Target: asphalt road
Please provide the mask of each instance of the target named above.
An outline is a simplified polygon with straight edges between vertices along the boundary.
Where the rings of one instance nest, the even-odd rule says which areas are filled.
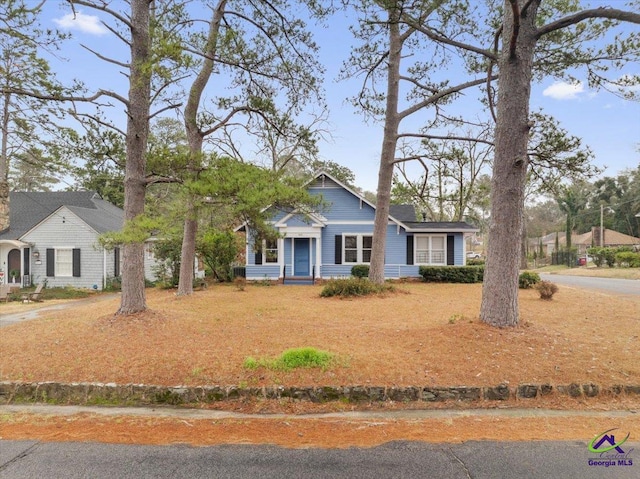
[[[41,443],[30,441],[0,441],[0,478],[23,479],[44,478],[77,479],[206,478],[314,478],[323,479],[347,478],[351,479],[366,478],[512,479],[517,478],[537,479],[560,478],[599,479],[610,477],[623,479],[640,478],[640,444],[625,444],[626,465],[600,466],[589,465],[589,459],[595,455],[588,451],[586,444],[577,442],[502,442],[476,441],[459,444],[430,444],[406,442],[396,442],[369,449],[287,449],[270,446],[220,446],[214,447],[115,445],[92,443]]]
[[[551,281],[557,284],[583,289],[613,293],[623,295],[640,295],[640,280],[605,278],[589,277],[542,273],[540,275],[543,280]]]

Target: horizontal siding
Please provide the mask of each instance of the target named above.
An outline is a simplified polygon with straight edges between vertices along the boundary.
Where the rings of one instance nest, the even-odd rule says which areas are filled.
[[[255,265],[246,267],[246,278],[250,280],[261,280],[265,279],[272,280],[278,280],[280,271],[279,265],[271,265]]]
[[[63,207],[55,214],[46,219],[21,239],[35,245],[32,249],[40,252],[40,262],[39,266],[32,258],[31,272],[33,284],[38,284],[46,279],[48,287],[61,287],[70,286],[82,288],[92,288],[102,289],[104,277],[104,251],[98,242],[98,234],[76,215],[68,209]],[[46,278],[46,248],[76,248],[81,250],[81,264],[80,277],[65,277],[58,276]]]
[[[330,205],[319,213],[329,221],[373,221],[375,217],[375,210],[369,205],[363,202],[361,208],[361,203],[359,199],[344,189],[334,189],[310,188],[309,193],[313,195],[321,195],[325,201]]]
[[[461,266],[465,264],[463,253],[464,237],[463,233],[454,233],[454,265]]]

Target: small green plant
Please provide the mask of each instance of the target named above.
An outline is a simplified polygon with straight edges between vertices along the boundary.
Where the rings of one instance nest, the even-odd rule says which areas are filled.
[[[539,274],[534,272],[529,271],[525,271],[519,275],[519,289],[527,289],[531,288],[537,284],[541,281]]]
[[[107,276],[106,280],[105,281],[104,291],[120,291],[121,289],[121,277],[119,276],[114,277],[112,276]]]
[[[542,280],[534,286],[539,293],[541,299],[546,300],[552,300],[553,295],[559,290],[556,284],[549,281]]]
[[[369,265],[361,264],[359,265],[354,265],[351,270],[351,274],[353,277],[360,278],[367,278],[369,274]]]
[[[395,291],[395,288],[391,285],[386,284],[380,285],[370,282],[368,279],[352,277],[343,279],[331,279],[325,284],[320,294],[321,297],[332,297],[334,296],[343,297],[364,296]]]
[[[459,321],[463,321],[465,320],[465,316],[461,314],[456,313],[451,316],[448,321],[449,324],[454,324]]]
[[[268,369],[286,371],[298,368],[319,368],[326,369],[334,363],[335,359],[334,354],[311,347],[303,347],[285,350],[281,355],[274,359],[256,359],[252,357],[247,357],[243,363],[244,368],[253,370],[263,366]]]

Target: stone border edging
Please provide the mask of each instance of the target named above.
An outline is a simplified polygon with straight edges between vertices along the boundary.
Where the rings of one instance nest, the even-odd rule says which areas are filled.
[[[506,384],[490,387],[420,387],[416,386],[400,387],[353,386],[289,387],[281,386],[253,388],[241,388],[234,386],[203,386],[199,387],[181,386],[172,387],[137,384],[120,385],[113,383],[73,383],[39,382],[35,383],[0,381],[0,404],[23,403],[28,402],[85,405],[114,405],[137,406],[163,405],[203,404],[251,398],[270,399],[289,399],[319,403],[335,401],[358,402],[417,402],[438,402],[448,400],[466,401],[483,400],[505,400],[515,398],[531,399],[550,395],[554,393],[575,398],[607,395],[640,395],[640,385],[615,385],[604,389],[595,384],[582,384],[574,383],[567,385],[527,384],[511,387]]]

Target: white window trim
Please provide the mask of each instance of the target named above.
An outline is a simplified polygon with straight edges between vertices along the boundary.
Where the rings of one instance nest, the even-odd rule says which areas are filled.
[[[55,247],[54,250],[54,277],[73,277],[73,253],[74,247]],[[59,274],[60,269],[58,259],[58,251],[66,251],[70,252],[70,270],[69,274]]]
[[[280,263],[280,241],[276,239],[276,248],[270,248],[271,251],[276,250],[276,257],[275,261],[267,261],[267,244],[266,239],[262,239],[262,259],[263,257],[262,264],[265,265],[269,264],[272,265],[276,265]]]
[[[415,234],[414,237],[414,263],[418,265],[447,266],[447,235],[437,234]],[[442,238],[444,247],[443,262],[435,262],[431,261],[433,248],[432,245],[432,239],[437,237]],[[428,238],[428,252],[429,262],[418,262],[418,238]]]
[[[342,238],[342,264],[348,265],[365,264],[370,264],[370,261],[368,262],[363,261],[363,237],[373,237],[373,233],[343,233]],[[357,262],[352,262],[346,261],[346,237],[350,236],[355,236],[357,242],[356,246],[357,256]]]

